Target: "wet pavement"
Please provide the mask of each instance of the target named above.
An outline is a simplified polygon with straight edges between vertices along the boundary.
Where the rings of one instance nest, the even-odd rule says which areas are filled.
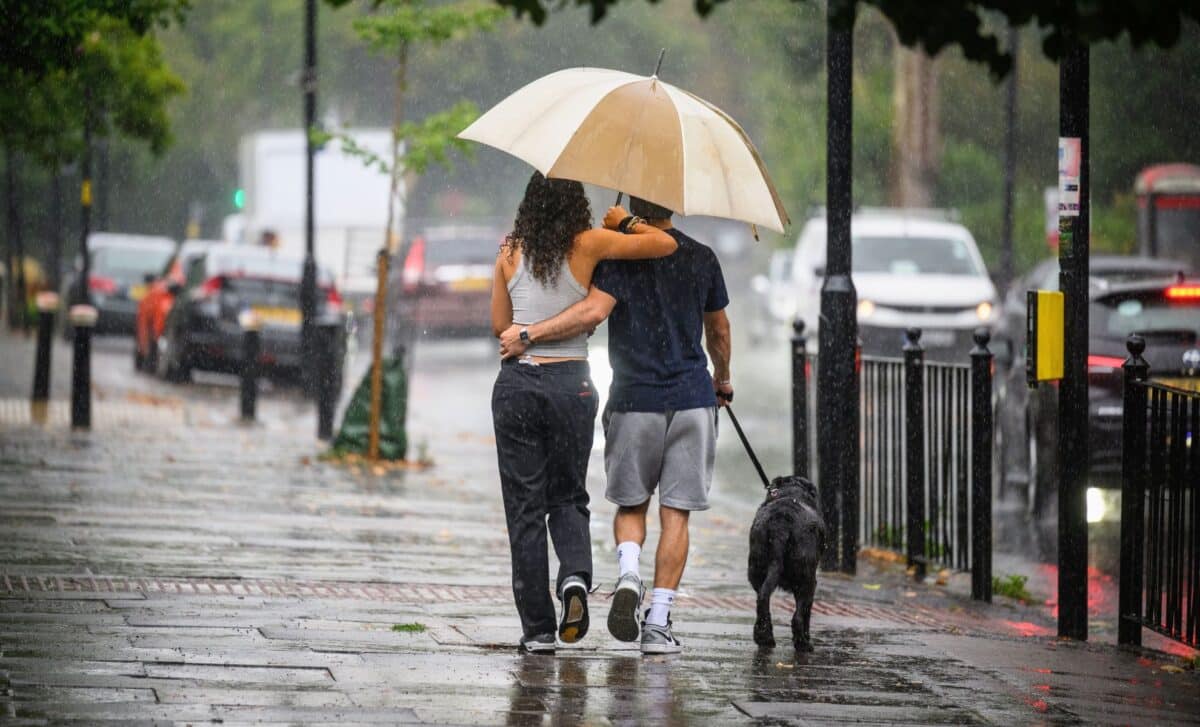
[[[863,559],[857,578],[822,574],[813,623],[815,653],[796,655],[791,648],[784,600],[775,605],[777,649],[760,652],[752,642],[753,596],[745,581],[746,538],[757,495],[752,473],[732,436],[721,439],[714,509],[694,517],[692,552],[675,614],[683,655],[646,658],[604,633],[607,585],[616,572],[599,456],[593,458],[589,486],[594,498],[593,541],[601,590],[593,596],[592,634],[555,657],[516,654],[519,631],[508,585],[508,557],[487,404],[495,368],[486,343],[439,343],[422,346],[414,363],[409,436],[435,460],[432,468],[378,470],[320,462],[312,407],[286,385],[264,392],[258,425],[237,424],[237,390],[231,377],[204,377],[196,384],[178,387],[133,374],[127,341],[103,338],[97,345],[95,429],[73,434],[66,425],[67,348],[58,348],[54,406],[43,424],[25,406],[33,345],[0,333],[0,660],[0,722],[11,724],[134,722],[171,723],[724,724],[918,724],[1200,724],[1200,676],[1182,659],[1191,652],[1147,635],[1148,650],[1117,650],[1112,626],[1098,613],[1091,643],[1059,642],[1045,603],[978,605],[964,598],[965,576],[912,585],[896,565]],[[759,386],[739,390],[740,415],[772,471],[786,465],[787,414],[771,396],[774,381],[786,382],[786,363],[773,351],[754,367]],[[997,556],[996,573],[1046,569],[1016,555]]]

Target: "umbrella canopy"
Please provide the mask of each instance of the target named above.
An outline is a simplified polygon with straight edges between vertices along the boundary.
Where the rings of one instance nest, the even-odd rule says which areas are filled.
[[[757,151],[743,129],[733,119],[712,104],[656,78],[597,68],[575,68],[552,73],[516,91],[476,120],[458,136],[489,145],[524,160],[549,177],[570,179],[623,191],[685,215],[698,214],[740,220],[781,232],[790,221]]]

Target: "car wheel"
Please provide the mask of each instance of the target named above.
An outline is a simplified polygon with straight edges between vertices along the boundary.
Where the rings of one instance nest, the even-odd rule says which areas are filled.
[[[1030,515],[1038,519],[1050,514],[1057,496],[1056,463],[1056,443],[1048,433],[1043,433],[1031,415],[1027,420],[1027,436],[1029,481],[1027,502]]]
[[[166,333],[158,339],[159,345],[157,368],[159,375],[166,381],[173,383],[184,383],[190,380],[191,370],[183,360],[182,352],[173,334]]]

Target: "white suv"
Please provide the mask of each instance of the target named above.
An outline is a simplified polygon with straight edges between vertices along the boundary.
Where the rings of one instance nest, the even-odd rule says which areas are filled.
[[[997,292],[988,275],[973,237],[964,226],[947,220],[944,212],[921,210],[863,210],[852,217],[852,277],[858,294],[858,327],[864,355],[900,357],[906,328],[916,327],[922,330],[921,342],[929,359],[966,363],[976,327],[993,327],[999,317]],[[806,223],[797,242],[792,269],[798,314],[811,332],[819,328],[820,292],[825,268],[826,226],[825,217],[814,217]]]

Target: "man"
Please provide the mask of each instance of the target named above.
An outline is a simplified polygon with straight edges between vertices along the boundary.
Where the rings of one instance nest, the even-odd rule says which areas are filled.
[[[690,512],[707,509],[714,460],[718,405],[732,398],[730,371],[730,326],[724,310],[728,297],[719,263],[713,251],[672,226],[672,211],[631,196],[629,216],[619,226],[623,231],[639,218],[670,233],[680,244],[675,254],[655,260],[602,262],[595,270],[588,297],[553,318],[527,327],[513,326],[501,336],[503,356],[520,355],[531,342],[569,338],[609,320],[609,356],[614,378],[604,415],[607,498],[619,507],[613,524],[619,564],[619,578],[608,620],[609,631],[622,642],[640,640],[643,654],[677,653],[682,649],[673,634],[670,612],[685,566],[689,543],[688,527]],[[655,558],[654,586],[649,610],[641,614],[644,589],[638,567],[651,497],[657,489],[662,530]],[[703,336],[714,369],[710,377],[701,340]]]

